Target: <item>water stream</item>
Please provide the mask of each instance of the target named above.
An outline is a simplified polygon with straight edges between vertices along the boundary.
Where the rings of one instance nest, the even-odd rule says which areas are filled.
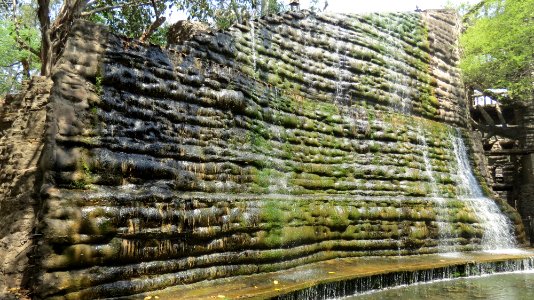
[[[335,52],[338,60],[335,72],[336,72],[337,80],[335,84],[336,91],[335,94],[335,102],[340,108],[344,102],[344,72],[343,74],[346,57],[345,49],[340,49],[342,42],[338,41],[335,41],[336,48]]]
[[[415,300],[420,299],[449,300],[472,299],[517,300],[530,299],[534,293],[534,270],[516,272],[470,278],[447,279],[427,284],[418,284],[374,292],[358,296],[352,296],[344,299],[380,299],[384,300],[393,299],[408,299]]]
[[[249,20],[250,28],[250,35],[252,46],[252,52],[253,68],[255,74],[257,66],[256,49],[256,45],[255,26],[255,20],[254,22],[255,15],[253,11],[253,17],[252,15],[250,22]]]
[[[452,290],[443,291],[439,293],[425,294],[424,289],[435,289],[447,284],[446,282],[458,283],[479,280],[486,277],[495,284],[499,285],[502,283],[506,285],[500,278],[504,276],[525,274],[530,278],[529,282],[534,279],[532,272],[534,265],[534,258],[526,258],[499,262],[472,262],[465,264],[447,266],[410,272],[401,270],[391,273],[360,277],[344,281],[338,281],[321,284],[278,297],[277,299],[289,300],[320,299],[421,299],[474,299],[478,297],[462,297],[466,295],[480,294],[481,290],[486,294],[493,293],[493,289],[484,289],[482,285],[478,291],[460,288],[461,292],[456,297],[448,298],[453,295]],[[515,291],[521,295],[528,295],[532,289],[519,284],[518,288],[522,291]],[[497,298],[479,297],[482,299],[531,299],[529,298]],[[426,297],[418,298],[422,289]],[[499,295],[514,294],[508,290]],[[503,284],[502,289],[506,289]]]
[[[483,192],[474,175],[467,154],[468,152],[463,140],[459,129],[457,129],[456,135],[450,137],[452,142],[454,152],[457,165],[457,169],[459,195],[460,200],[464,202],[476,215],[484,229],[484,234],[482,240],[482,246],[483,250],[502,250],[515,248],[516,242],[513,233],[513,227],[510,221],[500,210],[496,203],[492,200],[484,196]]]
[[[439,190],[429,155],[429,148],[422,128],[418,126],[418,139],[423,151],[422,152],[423,159],[425,166],[425,172],[429,180],[429,184],[431,192],[431,196],[436,205],[436,221],[438,229],[438,252],[442,253],[447,252],[456,252],[455,245],[452,234],[452,229],[450,223],[447,221],[449,217],[447,211],[446,201]]]

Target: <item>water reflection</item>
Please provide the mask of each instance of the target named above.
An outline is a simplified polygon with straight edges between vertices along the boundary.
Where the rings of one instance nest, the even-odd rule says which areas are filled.
[[[415,300],[419,299],[424,300],[439,300],[443,299],[452,300],[492,299],[499,300],[521,300],[532,299],[534,292],[534,270],[521,272],[501,274],[470,278],[462,278],[451,280],[447,280],[424,284],[419,284],[395,288],[390,289],[357,296],[348,297],[343,299],[371,300],[377,299],[386,300],[390,299],[394,300],[405,299]]]

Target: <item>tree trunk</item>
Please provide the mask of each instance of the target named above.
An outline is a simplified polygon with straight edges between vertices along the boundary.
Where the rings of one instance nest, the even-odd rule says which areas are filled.
[[[40,24],[41,38],[42,36],[41,47],[41,76],[49,76],[51,72],[52,58],[52,45],[50,35],[50,8],[49,10],[50,0],[38,0],[38,16]]]
[[[38,0],[38,16],[41,26],[42,41],[41,54],[41,75],[50,77],[52,68],[55,63],[61,54],[73,23],[76,18],[80,16],[81,13],[86,6],[89,0],[65,0],[53,24],[51,26],[50,17],[50,0]]]
[[[28,59],[27,58],[23,58],[22,60],[21,58],[21,62],[23,69],[23,73],[24,79],[30,79],[31,74],[30,73],[30,63]]]

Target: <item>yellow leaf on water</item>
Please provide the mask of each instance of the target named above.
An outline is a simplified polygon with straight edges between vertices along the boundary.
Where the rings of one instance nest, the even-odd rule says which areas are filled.
[[[152,299],[152,296],[148,296],[144,297],[144,300],[147,300]]]
[[[227,298],[223,295],[219,295],[216,297],[221,298]]]
[[[329,274],[335,274],[335,272],[331,271],[329,272],[327,273]]]
[[[280,291],[282,289],[278,288],[275,288],[275,291]]]

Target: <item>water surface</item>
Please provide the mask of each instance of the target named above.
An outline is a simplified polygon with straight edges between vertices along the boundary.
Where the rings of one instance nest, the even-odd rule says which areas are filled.
[[[407,299],[414,300],[465,300],[481,299],[488,300],[525,300],[534,299],[534,270],[521,272],[500,274],[487,276],[455,279],[423,284],[419,284],[395,288],[357,296],[346,297],[342,299],[355,300],[372,300],[370,299],[393,300]]]

